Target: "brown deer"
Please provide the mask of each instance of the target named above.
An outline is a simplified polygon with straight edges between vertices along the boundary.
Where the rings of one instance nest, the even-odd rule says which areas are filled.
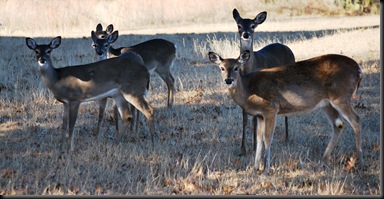
[[[26,38],[26,45],[35,52],[44,84],[53,92],[55,98],[64,104],[63,127],[63,137],[62,142],[66,141],[66,152],[73,151],[74,138],[73,133],[78,113],[79,106],[82,102],[95,101],[109,97],[114,99],[118,109],[122,118],[127,118],[121,108],[123,102],[127,101],[132,104],[145,115],[148,121],[150,129],[152,141],[152,146],[154,146],[154,124],[153,120],[154,110],[146,101],[144,97],[147,93],[149,81],[149,73],[145,67],[141,64],[131,60],[131,56],[123,56],[96,62],[84,65],[70,66],[59,68],[54,68],[50,57],[53,50],[57,48],[61,43],[61,36],[52,39],[48,45],[38,45],[34,39],[30,38]],[[127,130],[127,121],[124,121],[123,130]]]
[[[121,47],[116,49],[111,46],[118,38],[118,30],[110,33],[113,29],[112,24],[108,26],[107,31],[92,31],[91,34],[93,42],[92,44],[97,54],[104,58],[104,57],[109,58],[118,56],[123,53],[128,52],[134,52],[138,54],[142,57],[145,66],[151,74],[154,71],[164,80],[167,86],[168,90],[168,101],[167,105],[169,109],[173,107],[174,98],[173,94],[175,90],[174,83],[174,79],[170,71],[176,56],[176,48],[173,43],[163,39],[153,39],[133,46],[127,47]],[[106,32],[108,36],[104,36],[104,40],[101,35],[105,35]]]
[[[295,58],[293,53],[290,48],[284,45],[279,43],[275,43],[268,45],[262,49],[258,51],[253,51],[253,37],[255,29],[258,25],[263,23],[266,20],[267,14],[265,11],[260,13],[253,19],[243,19],[240,15],[236,8],[233,11],[233,17],[237,23],[239,36],[240,36],[240,53],[248,50],[251,52],[250,56],[249,61],[240,67],[240,72],[243,74],[247,74],[263,68],[270,68],[278,66],[286,65],[295,63]],[[244,155],[246,151],[245,148],[245,134],[248,118],[247,113],[243,109],[243,127],[242,142],[240,151],[240,155]],[[256,119],[257,118],[253,117],[254,129],[253,149],[255,150],[256,128]],[[289,118],[285,117],[285,123],[286,133],[285,140],[288,141],[288,119]]]
[[[344,127],[341,117],[348,121],[354,130],[356,145],[357,155],[361,165],[363,162],[361,143],[361,120],[354,110],[351,103],[352,97],[357,90],[362,76],[362,71],[359,65],[351,58],[341,55],[329,54],[298,62],[294,64],[267,69],[263,69],[250,73],[244,75],[240,73],[242,67],[249,61],[252,53],[247,50],[236,59],[224,59],[214,52],[209,52],[209,58],[212,63],[219,66],[222,78],[228,86],[229,92],[234,102],[241,106],[245,112],[257,118],[257,147],[255,157],[255,170],[259,168],[263,141],[265,146],[264,163],[265,172],[269,174],[270,166],[270,146],[272,142],[276,119],[277,115],[297,115],[310,112],[317,108],[321,107],[325,112],[333,129],[332,137],[323,155],[323,159],[331,154],[331,152],[338,140]]]
[[[129,103],[126,101],[122,101],[121,104],[121,108],[125,113],[124,115],[131,117],[131,130],[135,129],[136,133],[138,129],[139,115],[139,111],[132,105],[129,106]],[[99,108],[98,123],[94,134],[98,135],[102,120],[104,116],[105,110],[107,103],[107,98],[106,98],[99,100]],[[99,23],[96,27],[96,34],[97,38],[104,40],[113,32],[113,26],[111,23],[104,32],[102,25]],[[113,104],[113,116],[115,124],[116,132],[119,132],[118,123],[118,111],[116,105],[117,104]],[[131,60],[133,60],[139,63],[144,65],[144,63],[142,57],[136,53],[131,51],[129,54],[131,56]],[[103,60],[107,58],[106,55],[101,55],[99,60]],[[121,119],[125,120],[128,118],[123,118]]]

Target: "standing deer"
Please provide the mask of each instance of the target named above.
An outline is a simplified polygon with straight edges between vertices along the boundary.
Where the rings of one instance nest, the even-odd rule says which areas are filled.
[[[293,52],[286,46],[282,44],[278,43],[274,43],[269,45],[258,51],[253,51],[253,37],[255,28],[266,20],[267,14],[265,11],[260,13],[253,19],[243,19],[235,8],[233,11],[233,17],[237,23],[239,36],[240,36],[240,53],[246,50],[252,52],[250,55],[249,61],[240,67],[240,72],[243,74],[247,74],[255,71],[259,69],[268,68],[285,65],[291,64],[295,63],[295,58]],[[240,152],[240,155],[245,155],[246,152],[245,147],[245,133],[248,120],[248,116],[243,108],[243,127],[242,140]],[[255,151],[256,127],[256,117],[253,118],[254,128],[253,148]],[[289,118],[285,117],[285,121],[286,135],[285,140],[288,141],[288,119]]]
[[[209,58],[211,62],[218,66],[221,70],[221,75],[228,87],[229,92],[234,102],[241,106],[245,112],[257,118],[257,147],[255,157],[255,169],[259,169],[263,140],[266,153],[264,155],[264,172],[269,173],[270,167],[270,146],[272,141],[277,115],[298,115],[310,112],[317,108],[321,107],[326,114],[333,129],[332,136],[323,155],[323,159],[330,155],[332,150],[337,142],[344,127],[341,117],[348,121],[354,130],[357,153],[361,166],[363,162],[361,143],[361,120],[352,107],[351,100],[358,88],[362,75],[362,71],[359,65],[352,59],[346,56],[329,54],[298,62],[294,64],[266,69],[262,69],[245,75],[241,74],[241,69],[249,60],[251,55],[250,51],[246,50],[236,59],[224,59],[214,52],[209,52]]]
[[[154,110],[146,101],[144,97],[147,92],[149,80],[149,73],[143,65],[131,60],[131,56],[124,56],[83,65],[71,66],[60,68],[54,68],[50,57],[53,50],[57,48],[61,43],[61,36],[52,39],[48,45],[38,45],[34,39],[30,38],[26,38],[26,45],[35,52],[44,84],[51,90],[58,101],[62,102],[64,106],[63,125],[63,135],[62,142],[66,141],[66,152],[73,151],[74,138],[73,133],[78,113],[79,105],[83,102],[94,101],[110,97],[114,99],[118,109],[122,118],[126,118],[125,113],[122,109],[122,104],[125,100],[132,104],[145,115],[148,121],[150,129],[152,141],[152,146],[154,146],[154,124],[153,120]],[[124,130],[126,130],[128,125],[126,120],[124,120]]]
[[[132,118],[131,121],[131,130],[133,130],[135,125],[136,126],[135,131],[137,131],[139,119],[139,112],[132,104],[129,108],[129,104],[126,100],[121,102],[121,107],[124,112],[127,112],[124,115],[130,116]],[[105,110],[107,103],[107,98],[106,98],[99,100],[99,109],[98,122],[97,126],[94,133],[98,135],[102,120],[104,116]],[[96,27],[96,32],[95,32],[98,39],[100,39],[105,40],[113,31],[113,26],[111,23],[104,32],[102,25],[99,23]],[[115,124],[116,132],[120,131],[119,130],[118,125],[118,111],[116,105],[117,104],[113,104],[113,115]],[[144,63],[142,57],[136,53],[131,51],[129,54],[131,57],[131,59],[139,63],[144,65]],[[107,59],[106,55],[102,55],[101,54],[100,59],[101,60]],[[125,57],[127,53],[123,53]],[[122,118],[123,120],[127,118]]]
[[[175,81],[170,71],[173,63],[176,56],[176,48],[173,43],[163,39],[153,39],[133,46],[127,47],[121,47],[116,49],[111,46],[118,38],[118,31],[114,31],[113,33],[108,33],[113,30],[113,26],[109,25],[106,31],[93,31],[91,32],[93,43],[92,45],[99,56],[109,58],[118,56],[123,53],[128,52],[134,52],[138,54],[142,57],[145,66],[150,73],[154,71],[164,80],[167,86],[168,90],[168,102],[167,104],[168,108],[172,108],[174,99],[173,92],[175,91],[174,82]],[[109,34],[103,39],[101,38],[100,33],[104,35],[105,33]]]

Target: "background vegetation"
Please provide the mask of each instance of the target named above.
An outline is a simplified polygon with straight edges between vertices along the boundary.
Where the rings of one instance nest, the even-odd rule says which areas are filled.
[[[380,35],[378,11],[379,1],[325,0],[294,0],[290,1],[276,0],[255,1],[243,0],[204,1],[188,0],[162,0],[126,1],[122,0],[42,1],[29,1],[1,0],[0,25],[0,163],[0,194],[24,194],[135,195],[209,194],[285,195],[382,195],[381,183],[380,96]],[[358,93],[361,99],[353,102],[356,110],[363,120],[363,153],[366,163],[355,169],[355,147],[352,129],[348,124],[325,168],[319,166],[319,162],[329,140],[330,125],[320,109],[309,114],[289,118],[290,139],[286,144],[282,118],[278,119],[271,150],[272,160],[272,174],[266,178],[252,171],[254,155],[252,151],[250,127],[247,135],[247,156],[238,157],[241,138],[241,110],[231,99],[217,69],[207,60],[207,51],[216,51],[224,57],[237,57],[239,53],[239,41],[232,13],[233,8],[237,8],[243,17],[252,18],[265,9],[269,13],[266,22],[258,27],[255,34],[255,50],[273,42],[280,42],[290,46],[298,61],[329,53],[344,54],[356,60],[363,69],[363,78]],[[112,23],[119,32],[120,37],[114,46],[129,46],[154,38],[164,38],[177,44],[177,56],[172,72],[176,79],[175,107],[171,110],[166,109],[166,85],[157,75],[152,74],[148,101],[156,110],[155,120],[158,136],[155,150],[151,150],[147,121],[141,117],[139,140],[134,142],[127,139],[117,142],[106,137],[114,132],[111,101],[108,107],[100,138],[92,137],[92,131],[97,122],[97,103],[90,102],[81,105],[75,131],[75,152],[70,164],[65,164],[58,146],[61,136],[62,106],[42,83],[34,53],[25,46],[25,37],[33,37],[40,43],[47,43],[58,34],[63,37],[62,45],[52,53],[52,58],[56,67],[95,62],[98,58],[91,47],[90,31],[95,29],[97,22],[105,26]]]
[[[337,16],[356,15],[379,14],[379,0],[373,0],[294,0],[290,1],[280,0],[224,0],[216,1],[194,0],[144,0],[140,1],[124,0],[89,0],[75,1],[68,0],[64,1],[52,0],[29,0],[25,1],[17,0],[0,0],[2,6],[0,16],[0,35],[5,35],[22,36],[24,32],[32,36],[56,35],[66,33],[66,35],[76,36],[88,33],[91,29],[95,28],[95,23],[109,24],[112,23],[122,31],[147,28],[162,27],[170,27],[184,25],[223,23],[233,22],[231,13],[233,8],[237,8],[242,15],[251,17],[256,15],[255,11],[269,11],[268,20],[280,20],[284,18],[295,16]]]

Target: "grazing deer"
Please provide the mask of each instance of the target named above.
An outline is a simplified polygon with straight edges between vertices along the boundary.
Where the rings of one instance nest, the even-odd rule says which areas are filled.
[[[211,62],[218,66],[221,70],[221,75],[228,87],[229,92],[233,100],[245,110],[247,114],[257,117],[257,147],[255,157],[255,169],[259,168],[263,140],[266,153],[264,156],[264,167],[266,172],[269,173],[270,167],[270,146],[272,142],[276,119],[277,115],[297,115],[310,112],[317,108],[322,107],[326,114],[333,129],[332,136],[330,141],[323,155],[323,159],[331,154],[331,152],[338,140],[344,127],[341,117],[347,120],[354,130],[358,160],[363,163],[361,144],[361,120],[352,107],[351,100],[358,88],[362,75],[362,71],[359,65],[352,59],[348,57],[340,55],[325,55],[302,61],[289,65],[267,69],[263,69],[250,73],[244,75],[240,73],[241,69],[249,60],[251,55],[250,51],[245,51],[236,59],[224,59],[214,52],[209,52],[209,58]]]
[[[115,49],[110,45],[118,39],[118,31],[114,31],[113,33],[108,33],[111,30],[113,30],[113,26],[109,24],[109,30],[105,31],[92,31],[91,35],[92,35],[93,44],[92,45],[99,56],[109,58],[118,56],[125,52],[134,52],[140,55],[144,62],[145,67],[151,72],[155,71],[165,82],[167,86],[168,90],[168,102],[167,104],[168,108],[172,108],[174,99],[173,92],[175,91],[174,82],[175,81],[170,71],[174,60],[176,56],[176,48],[173,43],[163,39],[153,39],[133,46],[127,47],[123,47]],[[105,35],[106,32],[108,35],[105,39],[102,39],[100,35],[101,34]]]
[[[126,101],[122,101],[122,110],[127,113],[124,115],[128,115],[131,116],[131,130],[133,130],[135,125],[136,126],[135,130],[136,132],[138,128],[139,116],[139,111],[132,105],[129,106],[129,103]],[[99,101],[99,108],[98,123],[94,134],[98,135],[99,131],[104,115],[107,102],[107,98],[105,98]],[[102,25],[99,23],[96,27],[96,34],[97,38],[102,39],[106,39],[113,31],[113,26],[111,23],[104,32]],[[118,123],[118,111],[116,105],[117,104],[113,104],[113,115],[115,124],[116,132],[119,132]],[[142,57],[136,53],[131,51],[129,54],[131,56],[131,60],[133,60],[139,63],[144,65],[144,63]],[[106,55],[101,55],[99,60],[103,60],[107,58]],[[130,107],[130,110],[127,108]]]
[[[154,110],[146,101],[144,97],[147,92],[149,81],[149,73],[143,65],[131,60],[131,56],[123,56],[84,65],[70,66],[62,68],[54,68],[50,57],[53,50],[57,48],[61,43],[61,36],[52,39],[48,45],[38,45],[34,39],[30,38],[26,38],[26,45],[35,52],[44,84],[51,90],[58,101],[62,102],[64,106],[63,127],[64,132],[62,141],[66,140],[66,152],[73,151],[74,136],[73,135],[74,127],[77,117],[79,105],[83,102],[94,101],[111,97],[114,99],[118,109],[122,118],[126,118],[122,109],[122,105],[125,100],[132,104],[144,114],[148,121],[150,129],[152,141],[152,146],[154,146],[154,124],[153,120]],[[124,130],[127,130],[127,121],[123,119],[124,125]]]
[[[293,53],[288,47],[284,45],[279,43],[275,43],[268,45],[262,49],[258,51],[253,51],[253,37],[255,28],[266,20],[267,14],[265,11],[260,13],[253,19],[243,19],[235,8],[233,11],[233,17],[237,23],[240,40],[240,53],[248,49],[251,53],[250,56],[249,61],[240,67],[240,72],[243,74],[247,74],[255,71],[259,69],[268,68],[285,65],[291,64],[295,63],[295,58]],[[240,151],[240,155],[245,155],[246,152],[245,147],[245,134],[248,118],[247,114],[243,108],[243,130],[241,147]],[[255,141],[256,137],[255,133],[256,127],[256,119],[254,116],[253,120],[254,126],[254,131],[253,148],[255,151]],[[285,140],[288,141],[288,119],[289,118],[285,117],[285,121],[286,135]]]

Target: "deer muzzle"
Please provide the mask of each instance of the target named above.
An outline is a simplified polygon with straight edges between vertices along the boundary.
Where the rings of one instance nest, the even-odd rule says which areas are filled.
[[[40,65],[44,65],[46,63],[46,59],[42,58],[44,57],[39,57],[38,60],[38,64]]]
[[[233,83],[233,79],[232,78],[228,78],[224,80],[227,85],[229,85]]]
[[[244,40],[248,40],[250,37],[250,33],[248,32],[244,32],[242,33],[242,37]]]
[[[100,56],[104,55],[103,54],[103,51],[96,49],[96,53]]]

